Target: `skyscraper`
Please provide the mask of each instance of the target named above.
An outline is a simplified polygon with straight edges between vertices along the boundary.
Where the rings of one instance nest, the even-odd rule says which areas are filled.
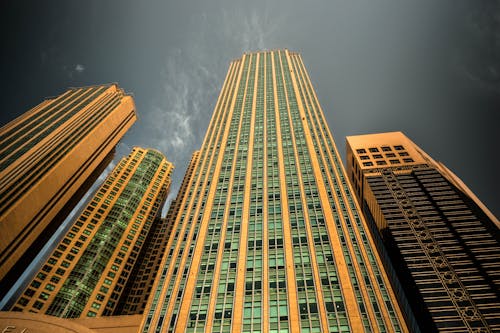
[[[156,283],[145,313],[142,332],[311,332],[379,331],[404,332],[408,330],[366,224],[361,215],[314,91],[299,54],[284,50],[244,54],[242,58],[232,62],[212,117],[186,194],[182,199]]]
[[[0,129],[0,298],[4,295],[59,225],[97,178],[112,159],[115,146],[136,119],[135,107],[132,97],[126,94],[115,84],[79,88],[74,88],[57,97],[48,99]]]
[[[176,198],[171,203],[167,214],[165,218],[158,218],[152,226],[144,245],[140,252],[138,262],[133,269],[120,299],[112,315],[122,315],[143,314],[147,301],[149,297],[163,257],[168,240],[171,235],[173,224],[180,208],[180,202],[185,194],[200,152],[195,152],[192,157]]]
[[[500,331],[500,267],[498,263],[500,256],[500,234],[498,221],[462,182],[442,164],[435,161],[404,135],[400,132],[395,132],[347,137],[347,170],[376,238],[380,238],[385,246],[390,263],[386,262],[395,272],[423,332],[489,332]]]
[[[13,311],[22,311],[40,313],[66,318],[91,317],[112,314],[135,265],[140,264],[137,260],[153,222],[164,204],[170,184],[173,166],[159,151],[135,147],[128,157],[124,157],[109,175],[57,246],[12,308]]]

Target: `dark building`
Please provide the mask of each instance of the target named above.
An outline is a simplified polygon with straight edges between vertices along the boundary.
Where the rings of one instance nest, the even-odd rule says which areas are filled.
[[[500,237],[498,220],[456,176],[442,164],[435,161],[410,140],[400,132],[387,133],[347,137],[347,168],[349,176],[368,221],[372,223],[372,231],[384,244],[378,243],[381,252],[386,254],[388,271],[395,273],[400,283],[394,281],[396,288],[404,293],[423,332],[500,332]]]

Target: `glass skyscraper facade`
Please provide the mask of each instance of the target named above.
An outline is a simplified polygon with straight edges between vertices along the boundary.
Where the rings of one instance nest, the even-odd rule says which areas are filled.
[[[199,153],[195,152],[192,157],[188,167],[176,198],[171,203],[165,218],[157,218],[150,231],[140,252],[137,265],[135,265],[116,308],[112,315],[121,315],[142,314],[145,308],[156,278],[174,222],[180,208],[180,202],[186,190],[192,176],[194,167],[196,164]]]
[[[118,301],[123,295],[128,279],[136,277],[132,272],[137,264],[139,266],[144,262],[138,261],[139,255],[156,218],[162,208],[169,190],[173,166],[159,151],[135,147],[130,154],[122,159],[101,185],[67,232],[17,300],[11,310],[46,314],[66,318],[91,317],[114,314]]]
[[[339,155],[300,55],[286,50],[245,53],[242,58],[231,63],[185,194],[177,199],[180,206],[153,291],[146,310],[141,332],[407,332],[408,328],[372,239],[349,184]]]

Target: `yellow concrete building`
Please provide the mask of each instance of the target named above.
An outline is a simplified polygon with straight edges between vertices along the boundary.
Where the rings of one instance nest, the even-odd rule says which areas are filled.
[[[134,266],[143,264],[138,259],[142,248],[145,244],[149,232],[166,199],[170,185],[173,165],[157,150],[135,147],[129,155],[123,158],[107,177],[48,258],[12,307],[11,311],[19,311],[39,313],[68,318],[107,316],[114,314],[119,299],[122,297],[128,280],[133,277]]]
[[[248,53],[231,63],[184,197],[178,197],[180,206],[153,291],[146,309],[140,332],[409,332],[408,328],[365,221],[361,213],[312,85],[299,54],[285,50]]]
[[[115,146],[126,132],[136,120],[135,106],[132,97],[126,94],[115,84],[79,88],[74,88],[57,97],[48,99],[0,129],[0,298],[5,294],[64,219],[112,159]]]
[[[500,332],[500,267],[498,263],[500,256],[500,232],[498,220],[465,185],[462,181],[441,163],[434,160],[401,132],[347,136],[347,172],[368,220],[386,266],[402,304],[411,309],[422,332]]]

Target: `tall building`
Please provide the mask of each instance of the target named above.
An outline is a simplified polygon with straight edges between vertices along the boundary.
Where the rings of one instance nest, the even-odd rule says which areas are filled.
[[[141,332],[359,332],[363,331],[408,332],[407,326],[364,220],[361,215],[314,91],[299,54],[283,50],[245,54],[231,64],[185,195],[182,200],[151,297],[146,310]]]
[[[116,144],[136,120],[135,106],[132,97],[126,94],[115,84],[79,88],[74,88],[57,97],[48,99],[0,129],[0,298],[4,295],[66,217],[102,172],[112,159]]]
[[[108,176],[63,238],[10,310],[40,313],[64,318],[92,317],[112,314],[135,265],[138,264],[138,257],[154,221],[164,204],[170,184],[173,166],[159,151],[135,147],[129,156],[123,158]]]
[[[195,152],[192,157],[183,180],[176,198],[171,203],[167,214],[165,218],[158,218],[152,226],[144,245],[139,255],[138,261],[133,270],[130,276],[120,299],[112,315],[124,315],[143,314],[162,260],[168,240],[171,235],[173,224],[180,208],[180,203],[186,191],[200,152]]]
[[[409,302],[423,332],[500,332],[500,267],[498,263],[500,256],[500,234],[498,221],[466,186],[442,164],[435,161],[404,135],[400,132],[386,133],[347,137],[347,170],[374,233],[385,245],[387,258],[388,271],[393,271],[401,282],[402,290]]]

